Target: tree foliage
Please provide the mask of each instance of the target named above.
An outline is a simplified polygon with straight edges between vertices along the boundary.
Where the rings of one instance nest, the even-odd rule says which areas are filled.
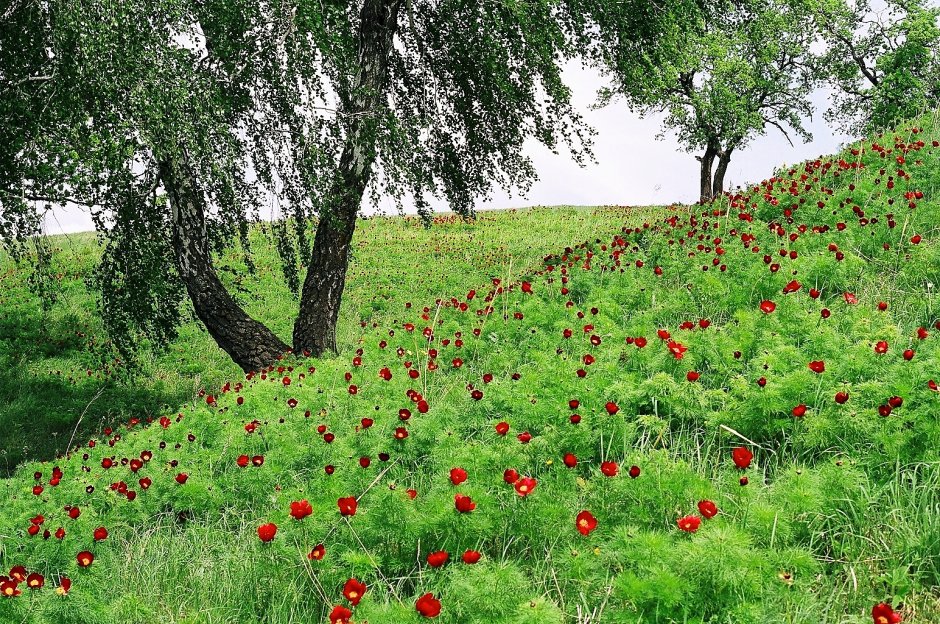
[[[6,241],[27,241],[39,232],[42,213],[67,202],[90,210],[104,245],[104,256],[95,283],[101,290],[102,315],[112,333],[128,337],[117,342],[128,348],[144,337],[161,344],[172,338],[184,285],[192,298],[195,285],[180,269],[180,228],[189,223],[210,251],[239,242],[247,254],[247,227],[259,218],[260,206],[277,203],[284,222],[273,228],[289,286],[296,291],[302,281],[296,267],[304,264],[342,286],[346,257],[334,267],[320,267],[311,228],[341,222],[350,237],[365,188],[373,199],[413,197],[422,215],[430,215],[430,197],[442,198],[458,213],[471,216],[475,200],[497,187],[527,189],[536,172],[521,147],[531,137],[554,150],[565,144],[579,160],[589,156],[591,131],[571,105],[571,92],[562,79],[563,63],[586,50],[598,25],[610,17],[636,13],[643,27],[635,38],[635,55],[655,50],[661,25],[645,2],[606,3],[599,0],[374,0],[277,3],[251,0],[119,0],[107,3],[67,0],[13,0],[0,25],[0,144],[0,235]],[[167,171],[178,171],[193,194],[184,197],[168,190]],[[368,44],[383,32],[394,43],[385,50]],[[187,205],[196,210],[191,219],[175,218]],[[301,305],[301,317],[318,308]]]
[[[822,60],[834,87],[832,107],[826,112],[826,118],[853,135],[861,135],[893,126],[901,120],[910,118],[940,105],[940,6],[932,6],[926,0],[886,0],[881,10],[875,11],[869,0],[814,0],[815,19],[828,47]]]
[[[796,3],[780,0],[747,0],[713,4],[702,10],[687,6],[681,18],[666,22],[665,40],[654,55],[640,55],[641,63],[634,62],[628,24],[612,24],[613,29],[601,32],[601,50],[595,57],[613,84],[601,92],[600,105],[622,97],[633,111],[643,114],[666,113],[662,129],[675,131],[684,150],[702,152],[702,199],[722,190],[724,172],[732,152],[742,148],[772,125],[790,139],[790,132],[808,140],[809,136],[802,121],[813,112],[808,96],[817,84],[812,47],[814,33],[806,24],[807,13]],[[713,158],[719,157],[718,167],[712,179],[711,168]]]

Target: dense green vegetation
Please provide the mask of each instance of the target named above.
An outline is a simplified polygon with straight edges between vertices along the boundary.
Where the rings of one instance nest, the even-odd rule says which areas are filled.
[[[43,577],[43,588],[6,581],[16,596],[0,602],[0,622],[416,622],[427,616],[451,623],[668,622],[868,623],[899,612],[907,623],[940,620],[940,422],[937,417],[940,337],[935,295],[940,279],[940,125],[936,113],[849,147],[840,154],[785,169],[766,181],[702,206],[647,211],[576,210],[493,213],[477,224],[443,223],[433,240],[407,220],[391,220],[362,229],[342,326],[343,352],[335,358],[287,360],[247,379],[213,356],[193,324],[168,354],[144,362],[146,375],[118,391],[122,397],[157,395],[161,374],[177,397],[153,396],[171,406],[138,423],[130,403],[116,415],[125,424],[78,443],[68,458],[27,462],[0,484],[7,505],[0,519],[3,570],[19,565]],[[23,381],[75,377],[96,355],[74,337],[67,351],[54,346],[77,330],[97,334],[87,298],[80,294],[81,265],[64,254],[61,302],[47,313],[61,329],[10,351]],[[277,290],[274,267],[259,259],[257,281],[243,283],[243,304],[274,325],[290,298]],[[17,314],[4,304],[4,323],[26,323],[37,315],[12,268],[6,272]],[[205,390],[191,399],[183,387],[199,373]],[[102,369],[82,383],[92,395]],[[72,584],[64,596],[54,590],[66,576]]]

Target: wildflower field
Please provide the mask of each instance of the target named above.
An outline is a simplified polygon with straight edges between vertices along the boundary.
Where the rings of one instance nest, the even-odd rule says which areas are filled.
[[[767,179],[702,205],[655,208],[544,208],[481,214],[476,223],[441,215],[428,231],[414,218],[370,218],[357,232],[336,357],[315,359],[286,355],[278,366],[245,376],[232,365],[193,321],[165,353],[143,353],[132,371],[111,352],[83,283],[94,265],[95,241],[89,235],[55,239],[57,302],[44,310],[31,292],[26,268],[5,257],[0,264],[0,464],[8,475],[0,480],[0,622],[67,624],[266,622],[551,624],[646,623],[940,623],[940,185],[940,120],[930,115],[826,157],[784,168]],[[251,277],[234,281],[244,259],[234,251],[218,262],[229,287],[251,313],[286,335],[295,305],[260,230]]]

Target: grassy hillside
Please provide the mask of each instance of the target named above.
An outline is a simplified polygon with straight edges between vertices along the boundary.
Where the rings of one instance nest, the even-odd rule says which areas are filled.
[[[165,352],[142,351],[137,370],[130,372],[116,360],[96,312],[96,299],[87,284],[100,254],[93,234],[53,236],[56,305],[46,311],[29,286],[29,258],[17,265],[0,250],[0,423],[0,474],[8,473],[25,459],[49,459],[65,451],[70,439],[79,440],[133,418],[162,415],[193,399],[200,389],[216,387],[241,373],[194,318],[181,328],[179,339]],[[424,305],[455,292],[464,292],[495,276],[510,279],[562,245],[579,243],[590,237],[608,237],[628,219],[641,219],[650,213],[638,209],[558,207],[483,213],[474,225],[444,214],[428,230],[415,218],[373,218],[360,223],[338,330],[341,349],[352,350],[360,336],[360,322],[390,323],[407,302]],[[241,250],[235,249],[218,262],[221,277],[248,312],[289,340],[298,302],[285,286],[276,252],[265,232],[257,231],[251,241],[256,274],[247,272]]]
[[[147,422],[128,422],[77,446],[68,458],[24,464],[0,486],[7,504],[0,520],[2,569],[18,565],[43,576],[43,588],[7,581],[14,598],[0,601],[0,622],[338,622],[557,623],[566,622],[867,623],[896,610],[908,622],[940,622],[940,330],[935,293],[940,283],[940,127],[936,115],[792,169],[708,206],[643,214],[579,211],[510,213],[476,225],[446,224],[447,241],[428,255],[434,239],[403,221],[368,224],[361,234],[358,270],[344,314],[342,354],[335,359],[289,361],[249,378],[232,373],[190,327],[173,354],[154,359],[152,372],[181,387],[198,371],[206,391]],[[290,302],[271,287],[244,296],[267,321]],[[43,350],[24,364],[21,385],[46,375]],[[412,254],[398,251],[401,240],[415,240]]]

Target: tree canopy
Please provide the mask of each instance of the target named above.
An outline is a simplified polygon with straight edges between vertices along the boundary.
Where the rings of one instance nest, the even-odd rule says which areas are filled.
[[[528,188],[536,173],[521,147],[531,137],[554,150],[565,144],[578,160],[589,156],[591,133],[572,106],[570,89],[562,81],[563,65],[592,46],[594,32],[609,20],[632,20],[639,26],[632,42],[639,57],[659,47],[659,34],[676,16],[637,0],[613,4],[596,0],[378,0],[277,3],[249,0],[121,0],[109,3],[15,0],[0,26],[0,86],[3,135],[0,156],[0,211],[4,240],[25,242],[38,233],[39,215],[53,205],[72,202],[90,209],[105,248],[97,279],[104,321],[120,347],[128,351],[142,336],[162,344],[172,338],[184,293],[219,344],[247,371],[266,364],[289,346],[240,309],[215,276],[211,255],[223,246],[237,244],[249,255],[248,230],[266,199],[278,201],[284,219],[275,228],[289,286],[299,290],[301,266],[307,266],[292,344],[295,351],[318,353],[335,348],[334,333],[351,239],[364,192],[398,201],[412,195],[422,214],[429,215],[429,197],[443,198],[459,214],[472,215],[474,200],[499,187]]]
[[[600,105],[623,98],[631,109],[642,114],[665,113],[664,130],[674,130],[684,150],[702,151],[701,198],[708,199],[723,190],[725,172],[732,153],[772,126],[783,133],[789,141],[791,132],[804,139],[810,138],[802,122],[813,112],[808,96],[819,83],[811,47],[816,34],[806,23],[807,13],[796,3],[783,0],[744,0],[711,4],[706,12],[689,8],[684,19],[669,22],[663,32],[665,40],[653,54],[636,57],[631,50],[630,31],[621,24],[602,32],[595,60],[612,82],[601,94]],[[719,161],[713,175],[712,170],[716,156]]]

